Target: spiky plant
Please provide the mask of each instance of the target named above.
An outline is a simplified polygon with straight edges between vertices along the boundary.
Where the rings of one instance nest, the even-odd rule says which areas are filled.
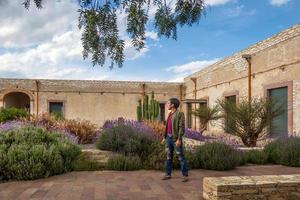
[[[250,101],[244,99],[237,104],[235,104],[225,100],[218,100],[222,113],[223,119],[229,122],[227,127],[224,126],[228,133],[236,136],[240,137],[245,146],[251,147],[255,147],[258,139],[270,133],[266,128],[269,126],[273,119],[280,115],[283,111],[283,106],[276,101],[277,100],[259,98],[255,98]]]
[[[213,120],[217,120],[221,118],[220,111],[220,109],[218,105],[215,105],[212,107],[205,106],[197,108],[194,112],[192,112],[195,116],[200,118],[200,133],[207,129],[207,126],[209,122]]]

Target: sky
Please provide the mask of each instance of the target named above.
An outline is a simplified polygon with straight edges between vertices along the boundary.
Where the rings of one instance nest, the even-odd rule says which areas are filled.
[[[155,81],[182,82],[183,78],[232,54],[242,50],[281,31],[300,23],[300,0],[206,0],[207,8],[199,23],[189,27],[178,28],[178,40],[159,38],[153,26],[153,10],[150,9],[149,16],[150,20],[146,31],[146,47],[139,52],[133,48],[126,32],[126,16],[124,12],[118,13],[118,24],[120,37],[125,40],[125,53],[126,59],[122,68],[109,69],[109,63],[104,66],[93,66],[89,59],[83,60],[82,56],[81,35],[78,25],[78,6],[74,0],[46,0],[43,9],[39,10],[33,7],[27,10],[20,4],[25,0],[0,0],[0,78],[60,79],[135,81]]]

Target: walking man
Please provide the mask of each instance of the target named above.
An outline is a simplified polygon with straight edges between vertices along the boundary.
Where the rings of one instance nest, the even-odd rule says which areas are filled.
[[[188,179],[188,167],[186,159],[184,155],[183,148],[182,138],[185,132],[185,120],[184,113],[179,111],[178,108],[180,104],[179,100],[175,98],[171,98],[167,103],[167,107],[170,112],[167,120],[164,137],[162,141],[162,144],[166,146],[167,159],[165,165],[165,176],[161,179],[163,180],[167,180],[171,178],[171,175],[173,167],[173,156],[174,150],[180,162],[181,168],[181,170],[183,177],[182,181],[187,183]]]

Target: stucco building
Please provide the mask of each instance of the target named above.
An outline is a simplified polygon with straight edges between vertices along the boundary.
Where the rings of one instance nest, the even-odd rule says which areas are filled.
[[[156,99],[160,101],[161,112],[159,119],[164,120],[167,114],[163,104],[171,97],[176,97],[182,101],[181,109],[186,115],[186,124],[189,128],[198,129],[200,120],[193,116],[191,111],[200,106],[209,106],[214,105],[217,99],[224,98],[237,102],[242,98],[247,98],[249,94],[249,84],[251,89],[251,97],[277,96],[285,106],[285,112],[277,119],[276,131],[285,134],[300,134],[300,23],[242,51],[234,54],[185,78],[183,83],[149,82],[100,81],[72,80],[43,80],[21,79],[10,79],[0,78],[0,107],[8,107],[13,106],[26,108],[33,114],[38,114],[46,112],[59,111],[67,118],[76,118],[88,120],[101,126],[106,119],[115,119],[120,116],[130,119],[137,119],[136,109],[138,102],[145,94],[149,94],[154,91]],[[209,131],[215,132],[222,131],[222,127],[217,123],[213,123],[208,126]],[[251,66],[251,72],[249,77],[249,66]]]

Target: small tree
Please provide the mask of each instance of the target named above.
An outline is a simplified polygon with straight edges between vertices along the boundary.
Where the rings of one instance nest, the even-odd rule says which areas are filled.
[[[283,111],[283,107],[277,101],[269,99],[253,99],[251,102],[244,100],[237,104],[232,103],[225,100],[219,100],[218,102],[220,106],[222,114],[222,118],[226,120],[231,122],[226,128],[229,134],[231,134],[240,137],[245,146],[251,147],[255,147],[257,141],[259,137],[265,136],[269,133],[266,129],[270,124],[273,119],[280,115]]]
[[[217,105],[216,105],[211,108],[207,106],[200,107],[198,108],[193,112],[192,112],[195,116],[200,118],[200,131],[201,133],[208,128],[207,127],[207,126],[209,122],[213,120],[217,120],[221,118],[220,111],[220,107]]]

